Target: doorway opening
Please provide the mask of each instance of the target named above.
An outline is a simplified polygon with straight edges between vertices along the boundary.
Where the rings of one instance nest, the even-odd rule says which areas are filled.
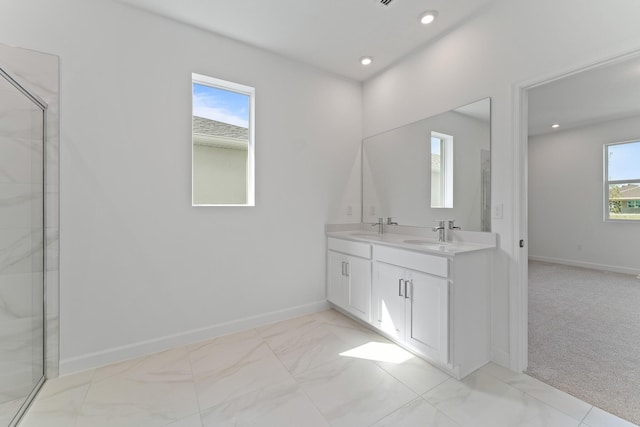
[[[637,262],[637,251],[627,243],[640,233],[640,224],[636,221],[611,220],[608,189],[607,146],[624,141],[640,140],[640,87],[637,71],[640,67],[640,55],[633,53],[562,75],[520,85],[515,94],[520,121],[516,125],[521,173],[519,186],[520,212],[517,230],[529,244],[520,254],[519,295],[511,303],[521,321],[512,331],[519,367],[538,379],[630,421],[640,424],[640,394],[640,361],[640,316],[636,308],[640,302],[640,266]],[[640,151],[635,166],[640,179]]]

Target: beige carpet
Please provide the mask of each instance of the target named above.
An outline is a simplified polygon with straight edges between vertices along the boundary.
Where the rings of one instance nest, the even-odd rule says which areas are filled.
[[[640,280],[633,276],[554,264],[529,261],[529,361],[528,374],[559,389],[563,390],[595,406],[640,425]]]

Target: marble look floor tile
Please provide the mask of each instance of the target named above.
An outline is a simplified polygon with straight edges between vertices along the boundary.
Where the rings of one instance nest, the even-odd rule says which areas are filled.
[[[48,379],[42,387],[38,394],[38,399],[46,398],[79,387],[87,385],[92,381],[95,370],[93,369],[56,378]]]
[[[204,343],[198,346],[191,346],[189,353],[201,409],[205,409],[253,391],[277,384],[295,382],[284,366],[260,336],[253,330],[245,333],[235,334]]]
[[[314,313],[310,315],[315,319],[321,322],[349,327],[353,327],[359,324],[349,317],[336,310],[337,309],[331,309],[325,310]]]
[[[77,427],[129,427],[164,426],[198,412],[197,397],[187,350],[182,347],[139,359],[135,359],[135,363],[127,363],[126,369],[122,366],[104,368],[116,373],[108,376],[100,375],[105,373],[98,369],[95,374],[77,422]]]
[[[450,379],[426,393],[423,397],[431,404],[443,412],[463,427],[532,427],[536,426],[553,427],[577,427],[581,422],[489,375],[479,372],[475,372],[461,381]]]
[[[402,382],[417,394],[421,395],[452,377],[415,355],[407,360],[401,363],[394,363],[377,361],[376,364],[393,376]]]
[[[288,383],[264,388],[224,402],[203,412],[202,417],[204,427],[231,427],[252,426],[295,427],[301,426],[310,427],[330,427],[328,423],[296,383]]]
[[[198,413],[188,417],[171,423],[162,427],[201,427],[203,426],[200,414]]]
[[[582,420],[587,414],[592,406],[585,402],[525,374],[515,372],[493,363],[489,363],[481,368],[480,372],[490,375],[543,402],[556,409],[561,411],[575,419]]]
[[[319,323],[314,314],[311,314],[265,325],[255,329],[258,334],[264,338],[270,337],[277,340],[281,336],[286,342],[290,336],[300,333],[303,334],[309,328],[314,328]]]
[[[95,383],[117,375],[134,376],[139,375],[143,376],[157,372],[170,373],[175,366],[180,370],[190,369],[189,360],[185,357],[187,353],[186,347],[179,347],[173,349],[137,358],[115,363],[95,369],[95,372],[92,379]]]
[[[334,427],[348,427],[367,426],[399,408],[417,397],[412,391],[372,362],[364,360],[343,358],[320,366],[296,377],[302,388],[322,414]]]
[[[90,385],[88,382],[74,387],[60,387],[58,391],[54,393],[53,390],[46,395],[38,396],[34,401],[20,423],[20,427],[71,427],[75,426]]]
[[[315,318],[328,330],[332,332],[337,337],[343,341],[354,346],[361,345],[371,341],[378,342],[391,342],[367,327],[351,319],[339,312],[333,309],[314,314]]]
[[[339,338],[324,324],[312,318],[307,318],[305,322],[297,324],[287,323],[288,328],[278,324],[268,328],[259,330],[265,341],[273,351],[290,373],[294,375],[302,373],[323,364],[341,358],[340,353],[350,350],[353,346]]]
[[[632,427],[632,424],[594,408],[582,419],[588,405],[523,374],[517,374],[493,364],[487,365],[461,381],[457,381],[421,359],[413,356],[398,364],[380,360],[379,353],[385,346],[398,347],[334,309],[313,314],[88,371],[47,381],[20,427],[179,427],[270,426],[395,427],[529,427],[533,426],[568,427]],[[360,353],[349,357],[340,354],[361,346],[374,349],[372,358]]]
[[[0,426],[5,426],[9,425],[9,422],[14,418],[24,401],[24,399],[14,399],[16,400],[7,401],[0,404]]]
[[[457,423],[440,411],[439,411],[422,398],[418,398],[377,422],[371,427],[461,427]]]
[[[583,421],[584,426],[593,427],[637,427],[637,425],[635,424],[620,418],[601,409],[594,406],[589,412]]]

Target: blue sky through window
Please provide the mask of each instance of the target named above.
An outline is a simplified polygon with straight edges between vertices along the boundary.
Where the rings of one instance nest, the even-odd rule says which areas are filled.
[[[611,145],[608,146],[608,170],[609,180],[615,181],[620,180],[640,179],[640,141],[630,143]]]
[[[249,120],[249,96],[244,94],[199,84],[193,82],[193,115],[210,119],[246,128],[248,128]]]

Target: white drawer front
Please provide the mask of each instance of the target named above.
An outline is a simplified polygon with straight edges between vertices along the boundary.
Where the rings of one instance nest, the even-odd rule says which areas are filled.
[[[414,270],[420,271],[434,275],[444,277],[448,277],[448,258],[410,251],[375,245],[373,252],[373,256],[375,260],[395,265]]]
[[[352,241],[333,238],[328,238],[328,249],[350,255],[357,256],[362,258],[371,259],[371,245],[366,243]]]

